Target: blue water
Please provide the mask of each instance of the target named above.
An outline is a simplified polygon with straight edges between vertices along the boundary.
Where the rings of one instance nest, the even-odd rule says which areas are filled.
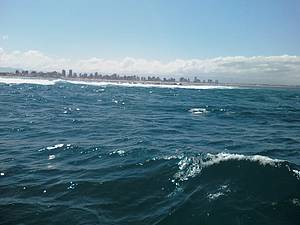
[[[293,88],[278,88],[188,89],[145,87],[96,86],[63,82],[57,82],[52,85],[22,84],[0,84],[0,224],[173,224],[300,224],[300,90]]]

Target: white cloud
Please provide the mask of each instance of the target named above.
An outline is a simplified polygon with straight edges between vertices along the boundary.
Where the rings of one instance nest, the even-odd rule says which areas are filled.
[[[95,58],[75,60],[53,57],[48,56],[39,51],[31,50],[23,52],[19,51],[7,52],[0,48],[0,67],[12,67],[28,69],[48,71],[66,69],[71,68],[75,71],[82,72],[91,72],[110,73],[149,75],[170,76],[178,77],[183,76],[192,78],[196,76],[201,79],[218,79],[227,82],[241,82],[262,83],[285,84],[300,84],[300,56],[291,56],[287,55],[277,56],[258,56],[248,57],[242,56],[226,57],[222,57],[206,59],[191,59],[187,60],[177,59],[166,63],[156,60],[150,60],[133,58],[127,57],[122,60],[110,60],[93,57]]]

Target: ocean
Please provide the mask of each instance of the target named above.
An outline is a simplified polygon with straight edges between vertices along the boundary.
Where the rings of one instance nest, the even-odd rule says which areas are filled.
[[[139,225],[143,224],[170,225],[191,225],[195,224],[220,225],[249,224],[300,225],[300,89],[292,88],[253,87],[245,88],[216,86],[162,87],[139,85],[56,81],[15,79],[1,78],[0,83],[0,224],[29,225],[68,224]]]

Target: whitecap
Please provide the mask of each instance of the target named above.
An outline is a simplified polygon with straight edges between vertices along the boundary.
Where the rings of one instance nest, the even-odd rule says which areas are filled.
[[[182,154],[178,155],[172,155],[159,157],[158,159],[170,160],[175,159],[181,159],[185,156]]]
[[[150,88],[154,87],[161,88],[168,88],[175,89],[173,88],[190,89],[199,89],[197,90],[206,89],[234,89],[239,87],[237,87],[224,85],[196,85],[182,84],[184,85],[178,84],[156,84],[146,83],[132,82],[134,83],[126,82],[122,82],[100,81],[96,81],[68,80],[58,79],[54,80],[50,79],[35,78],[31,78],[7,77],[0,77],[0,83],[11,84],[27,84],[50,85],[54,85],[59,82],[60,82],[83,85],[102,86],[112,86],[135,87],[141,87]],[[85,86],[81,86],[82,89]]]
[[[204,114],[209,112],[204,108],[193,108],[189,110],[190,113],[191,111],[191,113],[196,115],[199,114]]]
[[[21,78],[5,77],[0,77],[0,83],[11,84],[30,84],[47,85],[53,85],[57,82],[60,80],[52,80],[44,79],[26,78]]]
[[[179,161],[178,164],[179,171],[174,175],[174,178],[177,180],[183,181],[187,180],[191,177],[193,177],[200,173],[202,170],[202,165],[201,161],[202,161],[200,157],[185,157]],[[176,183],[175,180],[172,180],[173,183]]]
[[[224,194],[223,192],[218,192],[216,193],[211,193],[207,195],[209,196],[206,196],[210,199],[208,200],[214,200],[220,197],[221,196],[225,195]]]
[[[225,153],[221,152],[223,153],[213,154],[208,153],[204,156],[186,157],[181,158],[177,158],[181,160],[178,163],[178,167],[179,171],[174,174],[172,182],[176,184],[180,181],[185,181],[192,177],[194,177],[201,173],[204,168],[212,166],[218,164],[222,162],[231,161],[247,161],[256,162],[263,166],[270,165],[276,167],[279,163],[284,162],[284,160],[274,159],[270,158],[266,156],[258,155],[254,155],[248,156],[240,154]]]
[[[231,191],[228,186],[229,185],[222,185],[218,188],[218,192],[208,194],[208,196],[206,196],[210,199],[208,200],[214,200],[220,197],[220,196],[224,196],[229,193],[231,192]]]
[[[299,207],[300,207],[300,203],[299,199],[295,198],[293,198],[292,201],[293,204]]]
[[[70,83],[75,84],[85,85],[100,86],[114,86],[133,87],[140,87],[151,88],[155,87],[160,88],[168,88],[175,89],[173,88],[190,89],[234,89],[238,87],[235,87],[231,86],[213,85],[193,85],[165,84],[160,84],[142,83],[136,82],[132,83],[128,82],[120,82],[100,81],[83,81],[65,80],[61,80],[61,81]]]
[[[121,156],[122,156],[126,153],[125,152],[124,150],[116,150],[108,154],[110,155],[117,154]]]
[[[50,160],[55,159],[56,156],[54,155],[49,155],[48,159]]]
[[[292,171],[299,180],[300,178],[300,171],[294,169],[293,171],[292,169]]]
[[[248,161],[257,162],[262,165],[268,165],[277,166],[275,165],[279,163],[284,161],[283,160],[268,158],[270,157],[259,155],[252,155],[248,156],[240,154],[225,153],[221,152],[223,153],[213,154],[208,153],[204,162],[203,163],[204,166],[209,166],[220,163],[221,162],[232,160],[237,160],[239,161],[244,160]]]
[[[65,145],[63,144],[57,144],[53,146],[46,147],[47,150],[51,150],[63,147]]]

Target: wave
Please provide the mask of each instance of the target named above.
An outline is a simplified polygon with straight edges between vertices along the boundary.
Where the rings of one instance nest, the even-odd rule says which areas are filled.
[[[61,148],[65,145],[63,144],[57,144],[53,146],[50,146],[46,147],[47,150],[51,150],[59,148]]]
[[[300,203],[300,172],[296,165],[292,164],[285,160],[275,159],[259,155],[248,155],[224,153],[209,154],[209,153],[192,157],[179,155],[177,158],[177,171],[174,175],[172,181],[176,186],[172,194],[168,195],[177,203],[155,224],[200,224],[200,221],[207,221],[203,224],[295,224],[299,221]],[[163,157],[162,160],[174,160],[176,157]],[[249,215],[249,217],[244,217],[241,215]]]
[[[249,155],[226,153],[222,152],[214,154],[208,153],[189,157],[187,153],[167,155],[147,160],[148,156],[142,160],[138,158],[140,165],[132,157],[133,153],[120,150],[102,152],[94,151],[95,146],[87,151],[94,152],[91,156],[84,154],[89,160],[78,151],[78,157],[65,151],[69,145],[65,143],[60,150],[61,144],[53,144],[44,152],[38,153],[45,158],[49,156],[51,172],[44,169],[33,171],[40,176],[40,183],[26,182],[26,176],[22,176],[23,181],[18,187],[19,198],[7,198],[2,201],[2,208],[6,213],[6,224],[16,224],[24,218],[37,218],[34,214],[37,211],[53,222],[62,221],[66,223],[74,218],[73,214],[81,218],[90,218],[82,223],[94,224],[98,222],[89,212],[107,222],[102,224],[203,224],[232,224],[298,224],[300,208],[300,180],[295,174],[300,172],[287,161],[259,155]],[[52,154],[59,150],[61,155],[57,158]],[[76,214],[71,210],[76,205]],[[173,178],[179,184],[174,186]],[[107,163],[101,165],[100,160]],[[37,204],[36,199],[42,199]],[[49,217],[55,213],[56,217]],[[50,200],[53,204],[49,207]],[[7,174],[13,172],[8,170]],[[71,222],[76,224],[75,220]]]
[[[168,88],[173,89],[177,88],[184,89],[234,89],[238,87],[235,87],[231,86],[213,85],[188,85],[166,84],[149,84],[139,83],[121,82],[89,81],[82,81],[68,80],[58,79],[54,80],[46,79],[24,78],[8,78],[0,77],[0,83],[11,84],[27,84],[48,85],[54,85],[58,83],[68,83],[80,85],[102,86],[111,86],[132,87],[157,88]]]
[[[193,108],[188,111],[195,115],[208,113],[208,110],[204,108]]]
[[[279,163],[284,161],[285,160],[273,159],[266,156],[258,155],[251,155],[249,156],[241,154],[224,153],[222,152],[223,153],[213,154],[208,153],[204,162],[203,161],[203,165],[208,166],[209,166],[220,163],[221,162],[233,160],[238,161],[248,161],[257,162],[261,165],[270,165],[275,166]]]
[[[64,147],[68,148],[67,149],[71,147],[71,144],[66,144],[66,145],[61,143],[60,144],[56,144],[52,146],[48,146],[39,150],[39,152],[47,150],[52,150],[59,149]]]
[[[140,83],[120,82],[108,82],[100,81],[102,82],[84,81],[76,81],[64,80],[62,81],[74,84],[88,85],[101,86],[114,86],[133,87],[138,87],[151,88],[155,87],[160,88],[168,88],[175,89],[173,88],[190,89],[232,89],[237,88],[232,86],[212,85],[188,85],[168,84],[148,84]]]
[[[59,80],[54,80],[42,79],[24,78],[8,78],[0,77],[0,83],[9,84],[28,84],[45,85],[55,85]]]
[[[260,155],[249,155],[226,153],[223,152],[215,154],[208,153],[204,155],[194,156],[189,157],[181,155],[177,156],[167,156],[160,158],[166,160],[171,160],[175,159],[179,160],[178,164],[178,171],[174,175],[171,181],[178,186],[181,182],[189,180],[189,178],[195,177],[201,173],[203,169],[221,164],[228,162],[243,162],[256,163],[260,166],[267,167],[265,166],[277,167],[281,167],[284,165],[295,177],[300,178],[300,171],[295,168],[291,169],[289,164],[286,160],[274,159],[266,156]]]

